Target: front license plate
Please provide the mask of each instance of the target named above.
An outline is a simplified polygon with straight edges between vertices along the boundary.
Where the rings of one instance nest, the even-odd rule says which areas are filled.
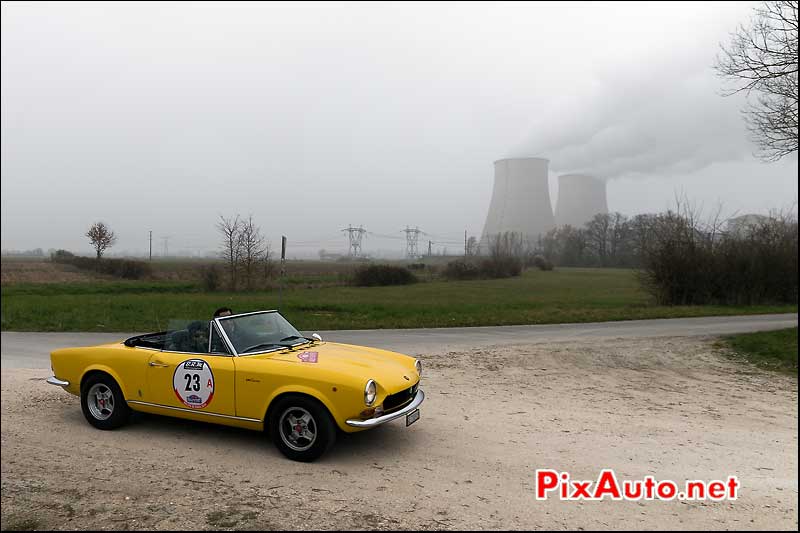
[[[419,409],[415,409],[415,410],[408,414],[406,418],[406,424],[407,428],[409,426],[415,422],[420,419],[420,413]]]

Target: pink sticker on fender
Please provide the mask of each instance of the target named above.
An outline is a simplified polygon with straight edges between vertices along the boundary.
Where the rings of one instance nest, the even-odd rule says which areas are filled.
[[[318,352],[304,352],[297,355],[298,358],[303,362],[313,363],[317,363],[318,359]]]

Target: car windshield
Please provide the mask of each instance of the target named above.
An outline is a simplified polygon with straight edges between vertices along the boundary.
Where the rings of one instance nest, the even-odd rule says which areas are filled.
[[[311,340],[303,336],[284,318],[277,311],[265,312],[226,317],[218,319],[225,333],[239,355],[265,352],[311,342]]]

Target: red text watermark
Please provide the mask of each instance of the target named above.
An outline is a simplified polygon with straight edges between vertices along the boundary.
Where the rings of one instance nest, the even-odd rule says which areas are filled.
[[[695,480],[686,481],[682,484],[669,480],[657,480],[651,476],[636,480],[619,480],[612,469],[602,469],[596,480],[572,480],[569,473],[548,469],[540,469],[535,472],[536,479],[535,496],[536,500],[545,500],[551,497],[567,501],[585,501],[609,499],[616,500],[705,500],[713,501],[736,500],[740,485],[736,476],[730,476],[725,480],[713,480],[709,481]]]

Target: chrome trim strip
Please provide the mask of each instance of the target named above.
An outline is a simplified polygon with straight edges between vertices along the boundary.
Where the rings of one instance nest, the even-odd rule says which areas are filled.
[[[350,419],[346,421],[346,424],[350,426],[362,428],[371,428],[401,417],[415,410],[424,401],[425,397],[423,390],[418,389],[417,393],[411,403],[402,409],[398,411],[378,417],[365,420],[355,419]]]
[[[274,309],[272,310],[264,310],[252,312],[242,313],[229,315],[221,317],[215,317],[214,320],[224,320],[244,316],[259,314],[273,313],[278,311]]]
[[[229,338],[225,330],[221,324],[221,319],[229,317],[217,317],[213,319],[213,320],[218,329],[219,332],[231,351],[234,357],[238,357],[239,355],[235,348],[234,344],[232,342]]]
[[[237,356],[232,344],[226,335],[222,335],[222,329],[218,323],[214,320],[211,320],[209,330],[215,329],[219,335],[223,340],[230,353],[224,355],[229,357],[233,356],[233,357]],[[210,333],[209,338],[209,353],[212,353],[211,350],[212,335]]]
[[[159,408],[179,411],[182,412],[212,416],[223,418],[239,420],[249,422],[261,423],[262,421],[258,419],[247,418],[208,412],[174,407],[133,400],[126,400],[127,403],[131,404],[135,404]]]
[[[69,382],[60,380],[54,376],[51,376],[45,381],[49,384],[58,386],[65,387],[69,386]]]

